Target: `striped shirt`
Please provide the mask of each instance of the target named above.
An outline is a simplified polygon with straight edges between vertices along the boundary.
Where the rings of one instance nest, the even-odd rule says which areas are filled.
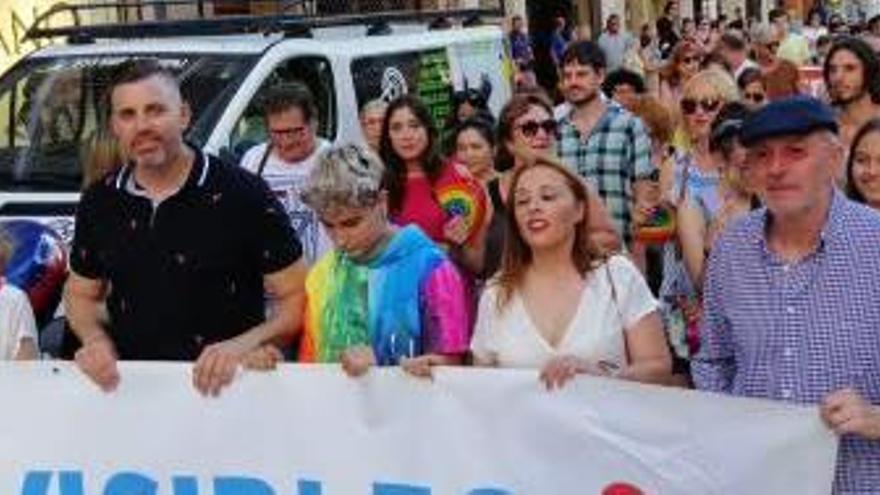
[[[560,138],[557,145],[560,158],[594,186],[603,200],[619,232],[628,244],[632,238],[631,225],[632,221],[631,212],[633,198],[632,183],[651,175],[655,169],[650,157],[651,143],[642,121],[616,104],[609,102],[603,115],[595,125],[589,136],[583,137],[570,119],[571,111],[560,118]]]
[[[764,233],[768,218],[766,209],[755,211],[728,229],[715,244],[710,257],[704,295],[704,319],[701,331],[701,349],[692,361],[693,377],[698,388],[743,396],[776,399],[802,404],[819,404],[828,393],[851,386],[872,404],[880,404],[880,228],[880,214],[846,199],[836,191],[817,248],[799,262],[785,263],[769,250]],[[880,493],[880,442],[846,435],[841,438],[834,492],[843,494]]]

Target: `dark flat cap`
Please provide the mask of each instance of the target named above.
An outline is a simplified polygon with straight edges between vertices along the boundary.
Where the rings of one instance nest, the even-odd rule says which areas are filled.
[[[800,136],[822,129],[837,133],[838,127],[834,114],[830,107],[816,98],[804,94],[774,101],[768,104],[748,117],[744,122],[740,136],[740,140],[746,147],[768,138],[783,136]]]

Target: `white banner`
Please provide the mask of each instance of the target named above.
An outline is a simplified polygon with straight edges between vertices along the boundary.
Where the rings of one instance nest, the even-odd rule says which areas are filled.
[[[218,398],[201,397],[191,386],[189,364],[122,363],[122,382],[116,393],[103,394],[68,363],[0,363],[0,495],[496,495],[619,494],[829,494],[832,482],[838,440],[822,424],[816,409],[584,377],[558,391],[548,392],[539,384],[536,372],[452,368],[437,370],[434,382],[415,379],[396,369],[374,370],[362,379],[349,379],[335,366],[286,366],[274,373],[244,373]]]

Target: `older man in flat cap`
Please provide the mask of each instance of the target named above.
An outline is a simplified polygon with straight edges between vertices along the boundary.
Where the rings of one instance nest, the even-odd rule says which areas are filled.
[[[763,190],[766,207],[733,224],[713,246],[705,284],[702,346],[691,367],[697,388],[730,394],[820,405],[821,417],[841,438],[834,493],[849,494],[880,493],[880,215],[845,198],[834,186],[835,169],[842,163],[844,154],[834,116],[829,108],[814,98],[799,96],[773,102],[745,120],[740,140],[748,147],[748,163]]]

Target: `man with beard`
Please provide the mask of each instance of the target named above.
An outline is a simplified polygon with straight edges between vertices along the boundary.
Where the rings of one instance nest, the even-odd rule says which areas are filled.
[[[124,66],[109,89],[110,128],[130,162],[87,188],[79,205],[70,261],[71,271],[65,290],[65,309],[69,324],[83,346],[74,354],[78,367],[106,392],[115,389],[120,381],[117,359],[194,361],[193,384],[203,394],[215,395],[233,379],[239,366],[260,346],[299,327],[304,299],[305,264],[300,260],[302,251],[283,209],[262,180],[240,168],[227,165],[184,142],[183,133],[190,123],[190,113],[173,75],[153,60],[138,60]],[[264,293],[274,301],[270,317],[266,319]],[[105,300],[110,321],[102,317]]]
[[[862,40],[854,37],[847,36],[838,39],[834,42],[825,61],[823,70],[824,80],[831,102],[838,111],[837,120],[840,130],[840,135],[844,145],[848,148],[854,135],[861,126],[872,118],[880,117],[880,63],[869,45]]]
[[[648,204],[642,204],[655,170],[650,158],[651,143],[642,121],[616,103],[608,102],[599,95],[606,71],[606,60],[601,48],[591,41],[580,41],[570,45],[563,54],[561,69],[562,79],[561,86],[568,108],[559,118],[560,138],[558,142],[558,152],[563,161],[594,186],[603,200],[619,232],[628,244],[632,239],[632,219],[631,210],[635,198],[639,200],[638,208],[649,208]]]

